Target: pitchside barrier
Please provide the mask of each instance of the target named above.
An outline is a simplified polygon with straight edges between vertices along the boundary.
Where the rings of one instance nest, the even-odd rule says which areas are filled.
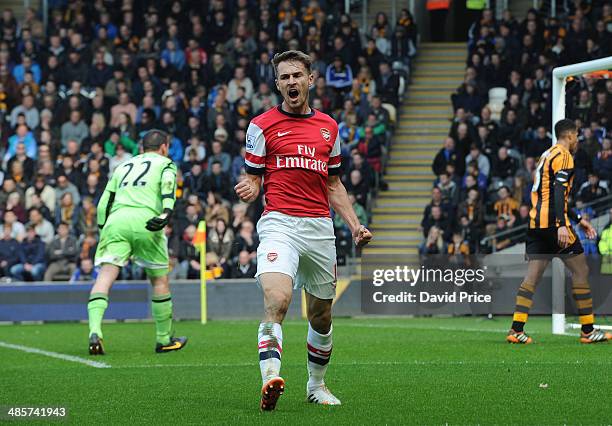
[[[339,280],[337,284],[337,297],[333,306],[334,315],[346,317],[390,315],[398,316],[475,315],[484,316],[509,315],[514,311],[516,292],[524,276],[526,268],[523,252],[524,246],[519,243],[508,252],[476,257],[448,256],[412,257],[405,254],[379,256],[366,253],[362,256],[361,276]],[[57,321],[81,321],[87,319],[87,302],[92,283],[75,284],[57,283],[0,283],[0,322]],[[202,320],[201,313],[206,311],[208,320],[233,319],[260,319],[262,315],[262,294],[254,279],[241,280],[210,280],[206,287],[206,298],[201,297],[201,284],[198,280],[178,281],[171,283],[175,318],[185,320]],[[146,281],[117,282],[111,291],[109,307],[104,317],[108,320],[150,320],[151,286]],[[612,273],[612,258],[590,256],[589,261],[595,313],[600,316],[612,313],[612,292],[609,284]],[[552,271],[550,266],[537,289],[531,313],[535,315],[549,315],[553,312]],[[304,295],[296,289],[287,318],[296,319],[305,316]],[[571,299],[570,280],[567,280],[563,303],[568,307],[567,314],[575,314],[574,304]],[[207,309],[202,310],[201,299],[206,301]]]
[[[612,73],[606,71],[612,69],[612,56],[609,57],[560,67],[553,69],[552,118],[553,124],[566,117],[566,84],[569,78],[599,71],[605,71],[603,73],[599,73],[598,77],[608,79],[612,77]],[[553,261],[554,274],[553,283],[553,299],[552,330],[553,334],[565,334],[568,329],[580,328],[580,325],[575,323],[566,323],[565,282],[564,266],[558,258]],[[556,144],[556,138],[553,133],[553,145]],[[602,326],[602,328],[608,329],[612,329],[612,326]]]

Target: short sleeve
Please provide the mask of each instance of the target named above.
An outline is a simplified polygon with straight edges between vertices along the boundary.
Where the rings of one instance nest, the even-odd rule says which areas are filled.
[[[339,132],[337,132],[336,138],[333,146],[330,155],[328,166],[328,175],[336,175],[340,173],[341,169],[341,147],[340,142],[341,144]]]
[[[573,158],[571,154],[567,152],[563,152],[562,154],[555,157],[552,162],[552,167],[555,181],[563,185],[563,186],[567,186],[573,173],[574,166],[574,162]]]
[[[259,126],[251,122],[247,130],[246,137],[246,147],[245,164],[246,172],[250,174],[257,175],[263,174],[265,170],[266,152],[266,143],[263,131]]]
[[[559,171],[564,170],[572,170],[574,167],[574,163],[572,155],[568,152],[561,152],[560,154],[554,157],[552,161],[552,165],[553,173],[556,175]]]

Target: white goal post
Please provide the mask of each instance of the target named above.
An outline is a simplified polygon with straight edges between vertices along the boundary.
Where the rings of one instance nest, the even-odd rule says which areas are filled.
[[[553,71],[552,97],[552,125],[565,117],[565,94],[566,78],[573,76],[598,71],[612,69],[612,56],[604,58],[555,68]],[[564,266],[561,260],[555,258],[552,263],[553,272],[552,289],[552,334],[565,334],[567,328],[573,329],[580,328],[579,324],[566,323],[565,314],[565,275]],[[603,329],[612,329],[612,326],[599,326]],[[556,138],[553,131],[553,144],[556,144]]]

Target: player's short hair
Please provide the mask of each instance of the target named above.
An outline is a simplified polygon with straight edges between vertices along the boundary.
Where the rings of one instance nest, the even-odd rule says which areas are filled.
[[[169,134],[164,131],[156,129],[152,129],[145,134],[142,140],[143,142],[143,149],[145,152],[150,151],[156,151],[164,144],[169,145]]]
[[[555,124],[554,129],[555,135],[558,140],[565,137],[567,133],[571,132],[575,132],[577,129],[575,123],[569,119],[565,118],[560,120]]]
[[[301,51],[297,50],[289,50],[284,52],[275,54],[272,61],[274,68],[275,74],[278,78],[278,65],[282,62],[293,61],[297,61],[302,63],[310,75],[311,71],[312,61],[310,56]]]

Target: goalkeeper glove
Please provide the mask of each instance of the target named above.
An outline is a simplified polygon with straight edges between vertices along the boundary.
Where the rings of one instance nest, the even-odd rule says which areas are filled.
[[[171,214],[172,214],[172,210],[166,208],[161,215],[154,217],[147,221],[146,225],[146,229],[153,232],[159,231],[163,229],[169,222]]]

